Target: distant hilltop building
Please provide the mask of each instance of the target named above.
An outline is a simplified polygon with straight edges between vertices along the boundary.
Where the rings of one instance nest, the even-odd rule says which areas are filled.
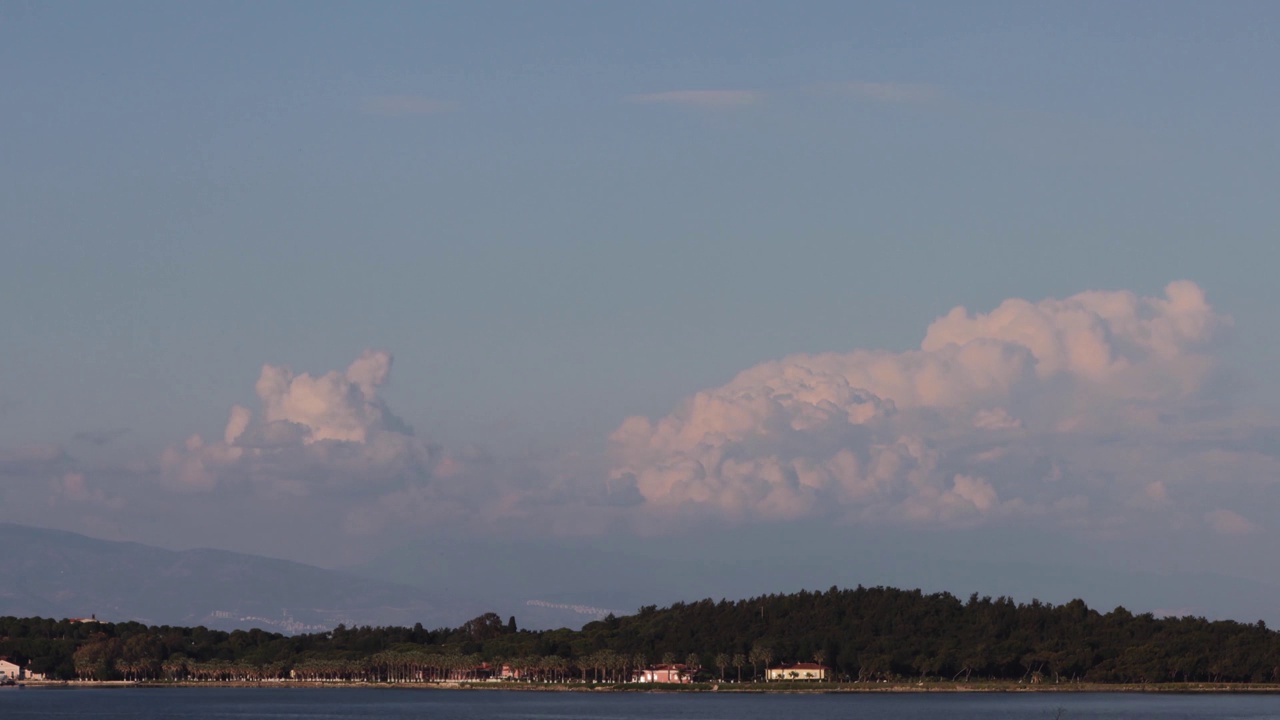
[[[78,623],[96,623],[100,622],[96,620],[96,614],[92,614],[90,618],[68,618],[67,622],[75,624]]]

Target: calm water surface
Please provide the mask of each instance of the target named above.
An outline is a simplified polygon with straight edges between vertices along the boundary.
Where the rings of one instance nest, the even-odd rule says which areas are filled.
[[[1280,720],[1280,695],[1029,694],[902,694],[782,695],[585,693],[371,689],[228,689],[224,688],[0,689],[0,718],[125,718],[186,720],[315,718],[342,719],[518,720],[764,720],[795,718],[799,720],[1100,720]]]

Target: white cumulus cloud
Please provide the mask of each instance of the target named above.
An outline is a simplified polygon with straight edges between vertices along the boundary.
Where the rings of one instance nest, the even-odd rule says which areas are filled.
[[[244,485],[272,495],[299,496],[325,489],[360,488],[372,492],[380,488],[426,485],[441,457],[440,451],[416,438],[407,424],[391,412],[378,393],[390,376],[392,357],[387,352],[367,350],[345,370],[313,375],[274,365],[264,365],[254,389],[261,405],[258,413],[239,405],[232,407],[221,441],[206,441],[197,435],[189,438],[183,446],[166,449],[161,458],[161,475],[172,488],[193,491],[211,491],[226,485]]]
[[[648,507],[687,512],[694,508],[738,518],[788,519],[816,514],[838,515],[859,521],[973,521],[978,518],[1021,512],[1051,515],[1089,506],[1088,497],[1123,469],[1098,467],[1073,455],[1097,433],[1116,432],[1135,441],[1140,428],[1157,433],[1169,417],[1200,402],[1216,365],[1211,352],[1216,334],[1231,320],[1213,310],[1198,285],[1182,280],[1168,285],[1161,297],[1142,297],[1128,291],[1084,292],[1064,299],[1006,300],[986,314],[955,308],[928,326],[919,349],[900,352],[870,350],[793,356],[747,369],[724,386],[699,392],[659,420],[630,417],[612,434],[612,481],[632,482]],[[1132,493],[1152,493],[1149,476],[1136,485]]]
[[[314,377],[307,373],[297,374],[285,367],[265,365],[255,388],[262,405],[264,423],[288,423],[298,427],[306,444],[330,439],[365,444],[376,431],[405,432],[405,424],[389,412],[377,395],[377,390],[389,377],[392,359],[387,352],[367,351],[342,373],[335,371]],[[245,410],[237,406],[233,409],[226,433],[239,437],[248,426]]]

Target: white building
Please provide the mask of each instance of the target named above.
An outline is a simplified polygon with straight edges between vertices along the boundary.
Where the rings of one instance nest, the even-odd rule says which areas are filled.
[[[660,664],[650,667],[636,670],[633,677],[633,682],[650,683],[676,683],[687,684],[691,682],[693,671],[685,664]]]
[[[819,681],[826,680],[830,675],[830,670],[826,666],[815,663],[798,663],[789,665],[785,664],[767,669],[767,679],[771,681],[785,681],[796,680]]]
[[[0,682],[11,680],[17,681],[25,678],[22,668],[5,658],[0,658]]]

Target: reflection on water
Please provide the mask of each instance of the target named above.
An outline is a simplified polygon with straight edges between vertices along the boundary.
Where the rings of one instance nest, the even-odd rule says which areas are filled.
[[[1220,720],[1280,720],[1280,696],[1264,694],[1214,695],[1119,693],[929,693],[793,695],[592,693],[399,689],[255,689],[233,688],[92,689],[0,688],[0,718],[126,718],[180,720],[322,718],[338,720],[372,718],[450,720],[785,720],[793,717],[808,720]]]

